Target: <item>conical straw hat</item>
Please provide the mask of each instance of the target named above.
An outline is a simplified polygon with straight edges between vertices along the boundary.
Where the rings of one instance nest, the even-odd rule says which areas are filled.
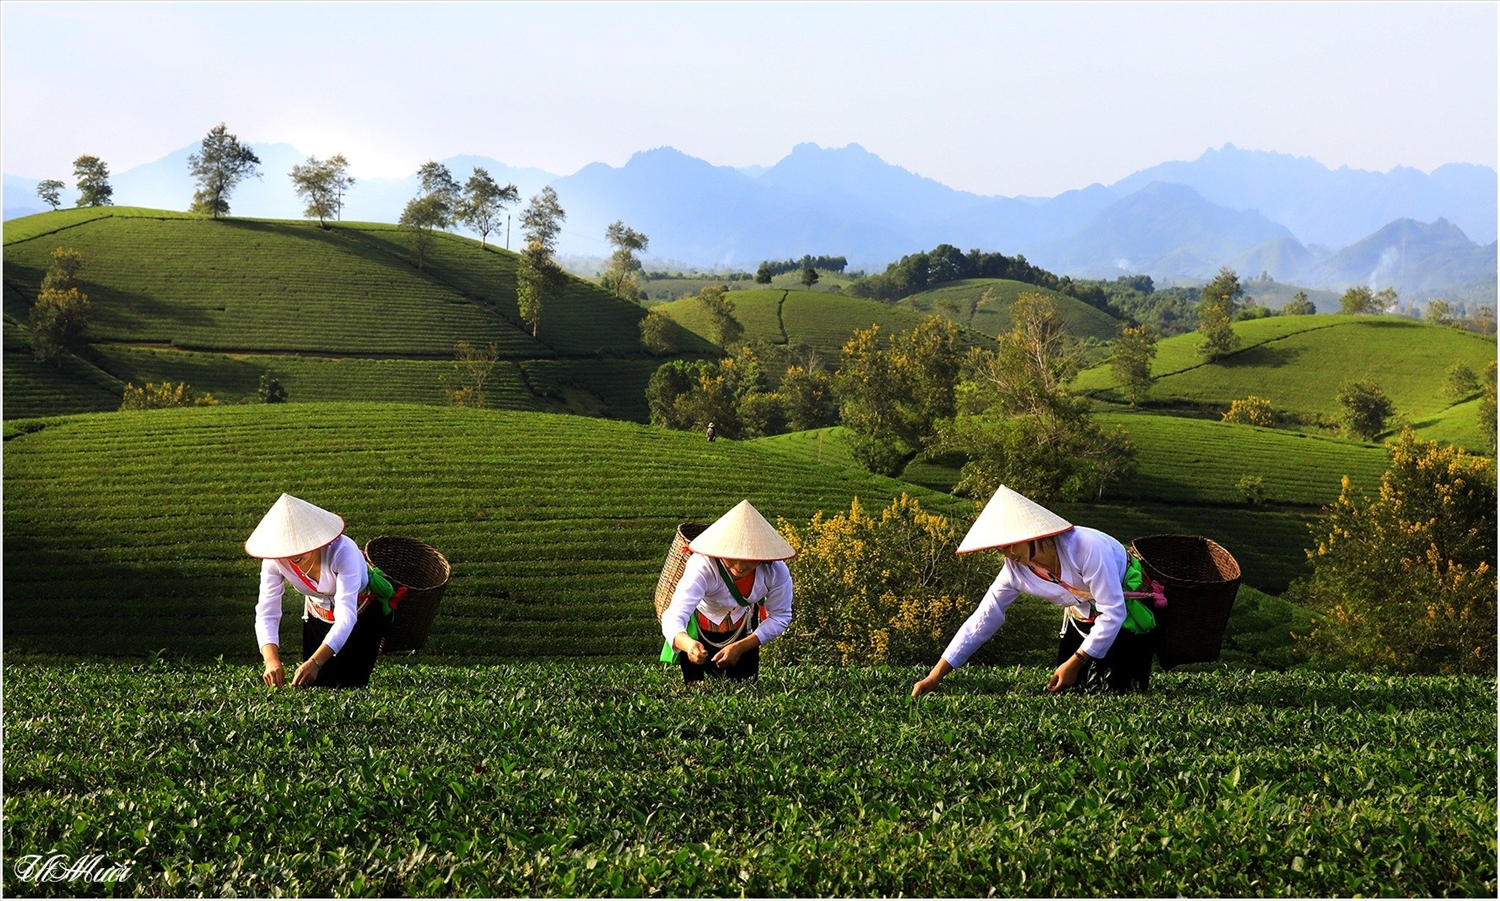
[[[723,559],[738,560],[769,561],[789,559],[795,555],[794,549],[748,501],[744,500],[716,521],[690,542],[689,548],[692,552]]]
[[[1020,494],[1002,485],[984,508],[960,544],[957,553],[962,554],[985,549],[1000,547],[1059,534],[1073,528],[1071,523]]]
[[[325,546],[343,533],[345,523],[342,517],[288,494],[283,493],[267,513],[245,543],[245,550],[251,556],[261,558],[288,558]]]

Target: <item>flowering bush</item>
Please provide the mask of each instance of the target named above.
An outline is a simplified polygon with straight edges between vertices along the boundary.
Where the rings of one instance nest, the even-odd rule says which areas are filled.
[[[1314,659],[1328,665],[1412,673],[1494,673],[1496,664],[1496,486],[1493,462],[1452,447],[1417,439],[1406,429],[1388,446],[1392,460],[1376,497],[1366,497],[1345,478],[1340,498],[1328,508],[1323,534],[1308,554],[1315,566],[1311,579],[1295,588],[1318,618],[1305,641]]]
[[[173,383],[168,380],[158,384],[150,382],[139,388],[130,383],[125,386],[120,410],[138,410],[196,406],[214,406],[219,402],[208,392],[199,397],[187,383]]]
[[[1269,427],[1275,425],[1276,415],[1270,400],[1250,394],[1246,398],[1233,400],[1229,410],[1222,414],[1221,420],[1225,422]]]
[[[960,535],[947,517],[923,511],[917,501],[904,493],[876,516],[869,515],[855,497],[848,512],[826,517],[819,511],[802,530],[781,520],[780,529],[798,553],[790,563],[795,589],[795,616],[787,632],[766,651],[787,661],[844,664],[894,664],[933,663],[975,604],[991,576],[973,556],[958,557],[955,552]]]

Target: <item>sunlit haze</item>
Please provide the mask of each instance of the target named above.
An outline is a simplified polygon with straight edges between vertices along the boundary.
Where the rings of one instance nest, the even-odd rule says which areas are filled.
[[[344,154],[356,176],[408,176],[424,161],[468,153],[565,176],[594,161],[620,167],[636,152],[666,145],[719,166],[771,166],[804,141],[831,148],[857,143],[886,161],[960,189],[982,194],[1046,196],[1120,178],[1163,161],[1192,159],[1222,144],[1314,158],[1325,165],[1384,171],[1403,165],[1426,171],[1451,162],[1497,165],[1497,6],[1492,3],[358,3],[5,3],[0,9],[3,32],[3,168],[11,176],[67,179],[77,155],[96,154],[118,173],[197,143],[219,121],[248,143],[287,143],[310,155]]]

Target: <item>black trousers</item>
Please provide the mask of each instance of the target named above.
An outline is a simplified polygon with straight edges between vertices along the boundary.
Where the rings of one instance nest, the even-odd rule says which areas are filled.
[[[1082,689],[1101,689],[1114,692],[1146,691],[1149,687],[1149,681],[1159,628],[1143,635],[1137,635],[1122,626],[1109,650],[1102,659],[1090,661],[1074,687]],[[1061,665],[1077,652],[1093,624],[1075,619],[1071,614],[1065,612],[1056,665]]]
[[[708,677],[720,678],[726,676],[733,680],[754,679],[758,674],[760,651],[759,646],[741,655],[735,665],[726,669],[720,667],[712,662],[712,656],[718,652],[705,638],[717,643],[724,643],[734,634],[733,630],[722,632],[701,631],[699,639],[708,650],[710,659],[704,664],[694,664],[684,652],[680,654],[680,663],[685,684],[701,681]]]
[[[378,602],[372,602],[359,616],[351,633],[339,652],[320,669],[314,687],[342,688],[367,686],[378,654],[381,641],[391,620]],[[306,615],[303,622],[303,660],[309,659],[323,642],[333,625]]]

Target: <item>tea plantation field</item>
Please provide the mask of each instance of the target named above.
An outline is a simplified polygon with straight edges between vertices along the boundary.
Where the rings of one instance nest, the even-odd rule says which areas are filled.
[[[1392,429],[1405,422],[1422,438],[1457,444],[1474,452],[1486,452],[1472,400],[1452,400],[1443,393],[1448,369],[1461,362],[1479,376],[1496,355],[1496,338],[1392,316],[1315,315],[1278,317],[1234,323],[1243,348],[1216,364],[1205,364],[1198,356],[1199,334],[1180,335],[1161,340],[1151,369],[1157,380],[1143,406],[1157,412],[1196,410],[1216,418],[1235,400],[1254,395],[1268,399],[1277,412],[1308,418],[1336,419],[1342,411],[1336,396],[1347,379],[1368,379],[1379,385],[1395,406]],[[1081,373],[1074,384],[1078,390],[1104,398],[1115,397],[1113,373],[1107,363]]]
[[[1200,673],[1163,675],[1147,698],[1045,694],[1045,668],[960,669],[937,695],[911,702],[912,670],[766,667],[757,685],[711,684],[689,690],[664,666],[550,664],[382,668],[370,690],[341,693],[264,689],[251,667],[154,661],[131,666],[5,666],[4,840],[9,864],[28,854],[98,857],[126,876],[110,884],[24,882],[6,866],[6,895],[331,896],[1173,897],[1496,896],[1495,682],[1491,679]]]
[[[255,660],[250,624],[257,571],[242,542],[282,490],[339,512],[360,544],[380,535],[407,535],[439,548],[453,565],[453,578],[423,658],[497,662],[541,656],[647,660],[660,645],[649,602],[667,545],[679,521],[709,521],[747,497],[770,518],[804,526],[814,514],[847,511],[852,498],[877,511],[905,491],[927,508],[967,524],[978,509],[973,501],[862,471],[849,460],[836,431],[751,442],[706,442],[698,435],[585,417],[409,405],[304,403],[108,413],[8,422],[5,445],[5,644],[11,654],[141,656],[162,650],[171,656]],[[1177,434],[1140,428],[1141,440],[1169,461],[1147,499],[1056,506],[1062,514],[1128,540],[1152,534],[1204,534],[1232,550],[1244,570],[1244,585],[1276,594],[1305,570],[1310,518],[1336,495],[1341,472],[1372,488],[1384,463],[1381,449],[1241,426],[1141,417],[1202,427]],[[1245,435],[1246,458],[1263,460],[1269,503],[1255,507],[1232,498],[1240,470],[1212,453],[1170,455],[1192,438],[1208,448],[1226,440],[1221,433]],[[1042,662],[1053,639],[1042,632],[1006,638],[1011,663]]]
[[[1051,299],[1060,318],[1074,336],[1108,341],[1118,336],[1120,320],[1071,296],[1027,283],[1006,279],[977,278],[955,280],[904,298],[898,303],[899,307],[925,314],[939,314],[992,337],[1010,331],[1013,325],[1010,310],[1016,299],[1023,294],[1040,294]],[[972,318],[968,313],[970,302],[975,304]],[[989,300],[982,300],[986,291],[990,292]]]
[[[254,400],[262,373],[278,378],[292,401],[367,400],[445,404],[440,377],[451,373],[456,342],[494,348],[501,360],[488,384],[488,406],[501,409],[562,411],[642,421],[648,417],[643,391],[650,374],[662,361],[641,347],[638,324],[645,310],[580,279],[569,278],[562,293],[549,301],[536,334],[520,318],[515,299],[516,254],[462,237],[439,232],[420,267],[409,234],[394,225],[241,219],[213,220],[203,216],[130,208],[104,207],[39,214],[5,223],[4,338],[5,419],[117,409],[125,383],[183,382],[226,403]],[[60,246],[83,254],[82,289],[91,300],[89,342],[56,369],[32,361],[28,313],[53,252]],[[714,347],[684,329],[676,336],[680,354],[715,354]]]
[[[879,325],[886,334],[915,328],[926,316],[903,307],[872,300],[804,290],[782,290],[759,288],[732,292],[728,298],[734,302],[734,316],[744,326],[744,341],[764,341],[774,344],[803,344],[813,350],[826,365],[836,366],[844,346],[856,330]],[[696,298],[685,298],[656,306],[684,329],[705,341],[712,340],[712,332]],[[978,331],[963,329],[963,341],[972,346],[992,345],[992,337]]]

